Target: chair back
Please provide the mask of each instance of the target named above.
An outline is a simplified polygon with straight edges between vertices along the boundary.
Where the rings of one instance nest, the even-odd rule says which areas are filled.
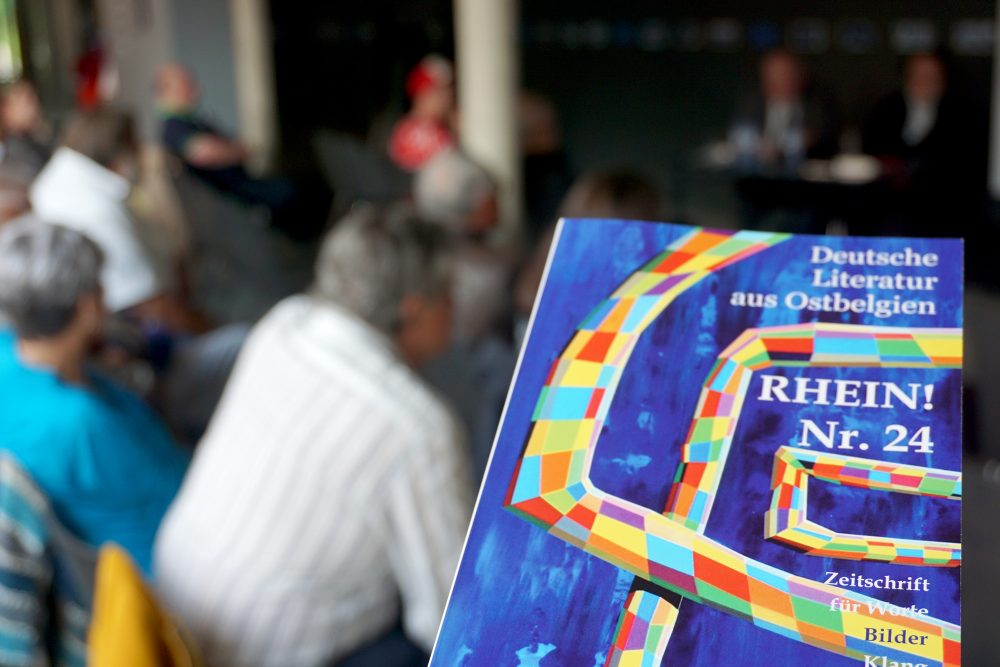
[[[96,585],[92,616],[88,639],[88,667],[198,667],[201,663],[196,650],[182,627],[165,612],[126,552],[116,545],[107,545],[101,549],[97,567]]]

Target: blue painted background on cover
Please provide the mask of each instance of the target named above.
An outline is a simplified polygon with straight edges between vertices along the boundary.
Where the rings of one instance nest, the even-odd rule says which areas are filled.
[[[643,335],[624,373],[596,452],[591,478],[599,488],[657,510],[663,508],[699,391],[717,355],[745,329],[817,320],[889,326],[960,327],[962,322],[961,243],[953,240],[885,239],[796,236],[762,253],[719,271],[680,296]],[[632,272],[691,229],[675,225],[604,220],[571,220],[564,223],[493,456],[432,664],[439,667],[492,666],[589,667],[602,664],[633,576],[554,537],[503,509],[502,502],[531,425],[530,417],[547,372],[586,314]],[[821,581],[829,570],[866,576],[928,576],[931,593],[858,591],[898,604],[928,607],[932,616],[959,622],[959,569],[922,568],[811,557],[763,539],[764,516],[770,497],[770,477],[775,449],[798,440],[800,419],[837,420],[861,431],[873,448],[853,455],[960,470],[960,376],[957,371],[804,368],[768,372],[796,376],[935,383],[934,409],[930,412],[767,403],[758,401],[760,374],[753,379],[706,535],[749,556],[796,574]],[[808,287],[814,265],[809,263],[810,247],[819,242],[836,249],[935,251],[941,258],[939,268],[898,269],[908,274],[941,276],[940,287],[931,294],[902,291],[903,298],[935,300],[936,316],[872,316],[730,306],[729,295],[735,291],[784,294],[797,289],[821,296],[831,290]],[[805,664],[815,667],[856,665],[855,661],[775,635],[722,612],[685,600],[664,664],[699,667]],[[841,532],[944,540],[959,540],[959,503],[896,494],[848,489],[814,481],[810,486],[810,518]],[[881,452],[886,425],[899,422],[911,430],[931,424],[935,450],[933,455]],[[854,272],[893,273],[891,267],[841,267]],[[874,291],[876,298],[892,298],[893,292]],[[845,296],[863,296],[864,291],[841,290]]]

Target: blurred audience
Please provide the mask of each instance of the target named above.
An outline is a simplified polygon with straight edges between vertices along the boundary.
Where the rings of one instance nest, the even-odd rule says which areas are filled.
[[[179,486],[190,456],[177,447],[158,418],[135,396],[99,374],[85,364],[89,353],[99,336],[104,318],[101,281],[103,255],[99,247],[77,231],[41,222],[33,218],[23,218],[0,228],[0,312],[5,323],[0,331],[0,448],[10,453],[47,495],[58,518],[79,538],[95,547],[111,540],[123,546],[145,572],[150,572],[153,539],[160,521]]]
[[[416,171],[435,155],[455,143],[453,127],[456,115],[454,69],[452,63],[440,56],[430,55],[422,59],[409,73],[406,80],[406,92],[411,102],[411,110],[394,126],[389,140],[388,151],[391,158],[400,168],[409,171]]]
[[[572,174],[564,145],[557,112],[551,100],[539,93],[526,91],[520,95],[518,112],[524,185],[524,197],[526,213],[526,230],[530,241],[534,242],[556,217],[560,202],[572,183]]]
[[[288,667],[332,665],[361,650],[368,666],[425,665],[446,600],[472,505],[461,434],[449,412],[413,371],[447,347],[450,329],[450,261],[441,232],[399,210],[384,212],[360,205],[334,228],[320,250],[313,292],[284,300],[254,329],[176,503],[170,510],[156,547],[156,578],[164,600],[194,632],[209,664]],[[403,628],[416,647],[403,641],[397,629],[401,600]]]
[[[407,667],[426,664],[473,506],[468,461],[481,476],[487,463],[522,337],[542,280],[558,217],[658,219],[664,211],[656,185],[628,169],[592,171],[573,181],[555,106],[540,93],[523,92],[518,107],[528,239],[534,249],[523,261],[495,245],[499,191],[493,175],[456,145],[455,67],[440,55],[425,56],[405,79],[411,110],[394,126],[386,149],[407,177],[385,200],[412,190],[412,199],[379,209],[357,202],[359,192],[384,192],[375,175],[345,161],[354,190],[339,192],[350,212],[318,245],[329,214],[330,193],[299,173],[295,181],[254,176],[247,146],[218,129],[199,109],[200,92],[194,75],[179,63],[162,66],[154,82],[165,150],[141,158],[132,116],[101,104],[104,57],[97,49],[83,59],[82,109],[68,116],[55,147],[34,87],[24,80],[0,89],[0,444],[48,495],[57,518],[88,545],[117,541],[155,581],[164,600],[191,629],[210,664],[255,667]],[[862,134],[863,149],[880,160],[884,177],[869,184],[878,196],[857,207],[885,224],[870,232],[919,235],[955,232],[955,220],[977,220],[985,170],[985,130],[950,83],[943,58],[920,53],[906,60],[902,86],[871,109]],[[823,206],[814,195],[796,196],[804,160],[833,157],[838,147],[837,118],[796,55],[778,48],[759,60],[759,90],[738,105],[729,132],[739,173],[735,182],[747,226],[817,232]],[[310,262],[267,262],[276,236],[261,223],[261,246],[237,237],[210,211],[227,195],[239,230],[248,211],[305,244],[281,240],[317,258],[312,290],[280,301],[250,332],[245,324],[216,329],[191,303],[184,261],[197,236],[252,258],[234,283],[246,295],[245,273],[256,271],[268,285]],[[193,183],[209,204],[180,206],[177,186]],[[140,388],[149,405],[107,377],[112,373]],[[187,479],[189,456],[174,443],[200,443]],[[136,196],[139,176],[153,184]],[[375,150],[387,167],[384,138]],[[749,196],[762,186],[775,198]],[[161,218],[154,226],[137,209]]]
[[[739,104],[730,132],[738,163],[744,166],[758,166],[794,169],[806,158],[830,158],[838,151],[838,129],[832,107],[809,83],[804,66],[798,57],[787,51],[778,49],[767,53],[761,60],[759,66],[759,91]]]
[[[134,216],[127,201],[138,172],[137,138],[130,115],[105,106],[77,112],[66,123],[58,149],[29,190],[33,211],[42,218],[66,226],[90,237],[101,249],[105,258],[101,279],[103,294],[110,311],[116,315],[112,338],[131,355],[145,358],[161,376],[162,406],[173,429],[188,442],[197,438],[206,425],[247,331],[242,326],[231,326],[208,333],[209,325],[202,316],[188,305],[177,269],[157,248],[148,228]]]
[[[444,229],[455,245],[454,275],[451,293],[453,305],[453,343],[445,353],[433,360],[424,371],[426,377],[454,405],[470,433],[473,461],[479,475],[484,472],[516,360],[510,337],[510,289],[514,260],[509,254],[498,250],[489,242],[490,234],[498,222],[497,185],[490,173],[461,150],[447,149],[431,159],[416,175],[414,191],[416,210],[420,216]]]

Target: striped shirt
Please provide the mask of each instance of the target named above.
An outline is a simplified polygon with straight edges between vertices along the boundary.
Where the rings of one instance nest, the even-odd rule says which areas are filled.
[[[184,621],[199,643],[208,664],[288,667],[326,665],[386,631],[397,621],[401,600],[404,628],[414,641],[429,649],[434,638],[463,541],[471,507],[470,487],[461,436],[449,411],[397,357],[389,340],[365,323],[335,306],[302,295],[282,301],[258,324],[245,345],[218,410],[199,448],[187,478],[159,533],[155,556],[156,584],[166,605]]]
[[[45,495],[9,453],[0,451],[0,665],[7,667],[83,667],[86,663],[86,636],[89,623],[96,551],[76,539],[59,523]]]

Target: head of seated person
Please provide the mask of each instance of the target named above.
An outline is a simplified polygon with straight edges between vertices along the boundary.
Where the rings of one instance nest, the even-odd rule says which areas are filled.
[[[121,176],[131,183],[137,179],[139,166],[139,142],[133,118],[127,111],[105,106],[75,111],[67,120],[60,139],[60,145]]]
[[[910,103],[936,105],[947,89],[947,73],[944,61],[941,57],[933,53],[920,53],[912,56],[906,61],[903,78],[903,89],[906,98]]]
[[[6,85],[0,96],[0,124],[5,134],[22,135],[32,135],[42,130],[45,123],[41,105],[37,92],[33,84],[29,81],[22,79]]]
[[[441,56],[432,54],[425,57],[409,72],[406,82],[406,92],[412,103],[411,114],[423,118],[446,124],[450,122],[455,106],[455,95],[454,68],[451,62]]]
[[[662,211],[661,200],[656,186],[640,174],[628,169],[607,169],[587,172],[576,179],[561,202],[558,213],[561,218],[590,218],[642,220],[653,221],[661,219]],[[530,313],[540,286],[555,229],[554,224],[539,238],[531,255],[521,268],[514,287],[514,307],[522,314]]]
[[[170,290],[173,277],[171,268],[152,235],[143,233],[141,221],[135,218],[127,202],[139,174],[137,139],[131,115],[108,106],[73,112],[65,123],[59,147],[28,190],[32,209],[41,219],[55,222],[83,233],[99,245],[105,257],[103,283],[107,307],[114,312],[123,312],[153,300]]]
[[[566,195],[560,207],[560,216],[568,218],[605,218],[647,220],[658,220],[661,214],[661,200],[656,186],[640,174],[626,169],[594,170],[584,174],[575,181]]]
[[[190,112],[197,106],[200,96],[200,91],[195,77],[187,67],[178,63],[169,63],[162,66],[157,73],[155,83],[155,90],[157,105],[161,111],[173,113]]]
[[[762,59],[759,66],[759,75],[761,95],[768,104],[795,103],[802,97],[805,85],[805,72],[801,61],[794,55],[788,51],[781,49],[768,52]]]
[[[443,352],[449,342],[451,326],[451,252],[445,233],[436,226],[422,221],[400,206],[386,210],[365,205],[357,207],[338,223],[323,242],[317,261],[313,296],[339,306],[393,340],[402,359],[416,368]]]
[[[414,198],[418,214],[427,220],[439,224],[457,237],[479,236],[492,230],[498,222],[497,193],[497,183],[489,172],[460,149],[447,149],[434,157],[417,172],[414,185]]]
[[[28,217],[10,223],[0,228],[0,314],[17,341],[17,354],[23,364],[52,370],[65,382],[79,384],[84,382],[84,360],[100,333],[104,315],[100,283],[100,273],[103,260],[102,253],[94,243],[78,232]]]

